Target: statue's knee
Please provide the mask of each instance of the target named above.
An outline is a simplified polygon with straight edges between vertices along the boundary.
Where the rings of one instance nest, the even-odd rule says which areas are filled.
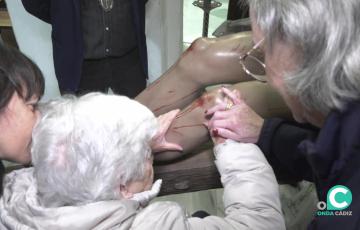
[[[212,39],[200,37],[200,38],[195,39],[184,53],[182,56],[182,58],[184,58],[190,55],[198,55],[202,53],[207,50],[210,44]]]
[[[210,43],[210,39],[208,38],[200,37],[193,41],[193,42],[189,48],[191,47],[191,50],[190,51],[198,52],[206,50],[206,49],[209,45]]]

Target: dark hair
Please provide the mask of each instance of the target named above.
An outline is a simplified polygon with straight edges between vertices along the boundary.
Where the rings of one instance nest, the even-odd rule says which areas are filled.
[[[9,102],[14,93],[17,92],[18,95],[26,101],[30,100],[33,96],[37,96],[40,99],[44,93],[45,82],[42,74],[39,68],[27,57],[15,48],[9,47],[5,45],[0,43],[0,114]]]

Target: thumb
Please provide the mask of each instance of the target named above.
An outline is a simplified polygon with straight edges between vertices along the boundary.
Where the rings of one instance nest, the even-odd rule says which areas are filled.
[[[179,144],[166,142],[162,144],[160,148],[153,150],[155,154],[156,153],[157,153],[165,151],[183,151],[182,145],[181,147]]]
[[[167,149],[182,151],[183,151],[182,145],[181,147],[180,145],[175,143],[170,143],[168,142],[164,144],[164,147]]]

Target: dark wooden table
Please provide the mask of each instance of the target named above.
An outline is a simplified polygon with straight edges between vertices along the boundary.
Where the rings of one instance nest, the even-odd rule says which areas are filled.
[[[159,195],[166,195],[199,191],[217,188],[221,188],[220,176],[214,163],[214,156],[212,150],[212,145],[209,143],[194,151],[194,154],[190,154],[185,158],[172,163],[160,164],[154,163],[155,179],[163,179],[162,187]]]

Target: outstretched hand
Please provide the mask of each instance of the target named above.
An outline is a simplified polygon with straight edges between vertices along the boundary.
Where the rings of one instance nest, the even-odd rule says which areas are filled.
[[[159,128],[157,134],[152,138],[151,143],[151,148],[154,153],[159,152],[171,150],[180,151],[184,150],[181,146],[175,143],[171,143],[166,140],[166,134],[171,124],[175,119],[180,110],[176,109],[164,114],[157,117],[159,124]]]
[[[206,115],[212,118],[206,123],[212,136],[216,136],[241,142],[252,143],[256,143],[258,140],[264,120],[251,108],[246,104],[244,100],[240,95],[239,91],[235,90],[232,91],[228,89],[223,87],[221,91],[227,99],[219,103],[206,111]]]

